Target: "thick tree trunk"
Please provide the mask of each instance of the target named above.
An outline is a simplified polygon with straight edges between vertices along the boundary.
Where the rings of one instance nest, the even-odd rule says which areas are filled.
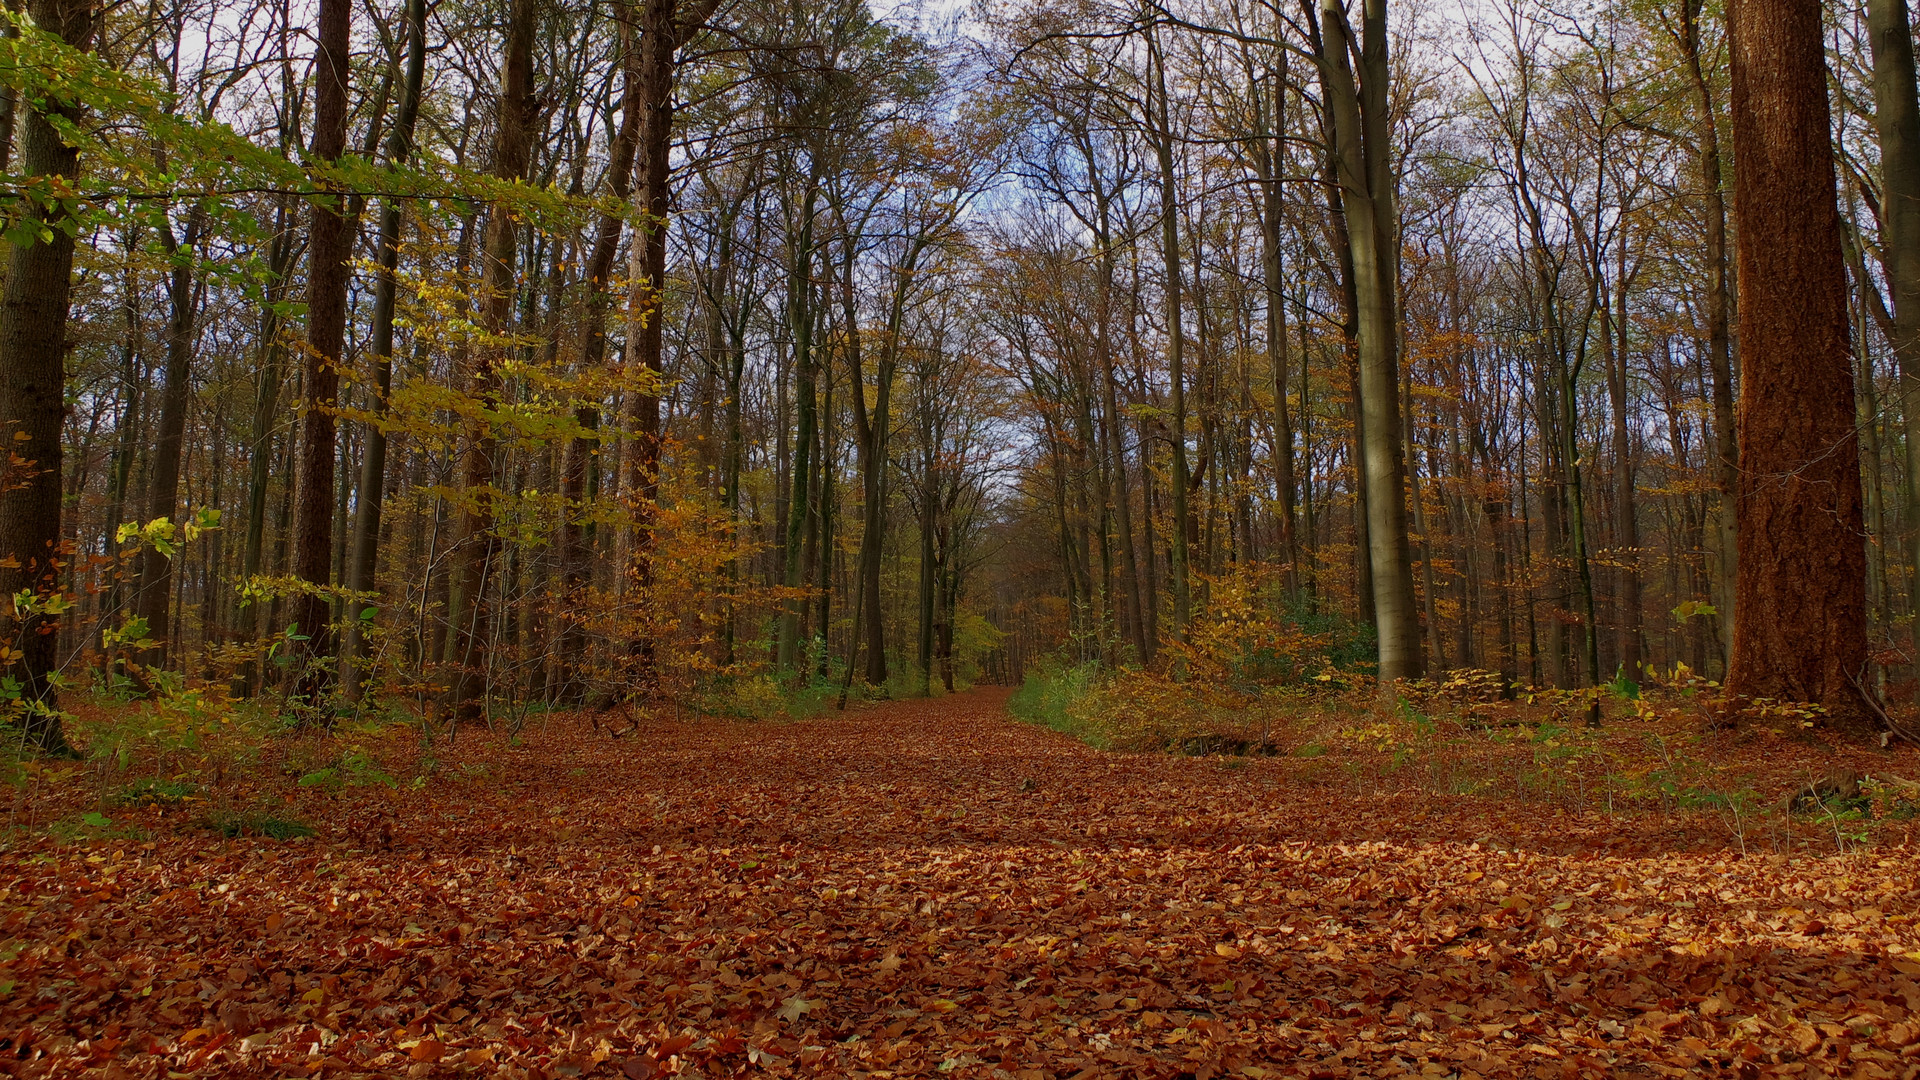
[[[67,555],[60,550],[62,459],[61,430],[66,410],[64,369],[74,244],[65,204],[50,202],[31,210],[51,227],[45,237],[10,247],[3,290],[0,294],[0,438],[7,440],[7,464],[0,464],[0,597],[28,592],[43,600],[55,597]],[[29,743],[48,753],[68,753],[56,706],[58,617],[39,609],[18,615],[11,604],[0,607],[0,644],[8,649],[1,671],[18,683],[27,711],[20,723]],[[28,110],[21,132],[18,174],[72,180],[78,172],[78,150],[65,144],[53,123],[78,123],[79,109],[52,101]],[[95,21],[90,0],[32,0],[26,7],[38,25],[79,50],[90,47]]]
[[[310,208],[307,347],[304,353],[302,420],[298,449],[291,574],[307,585],[290,600],[291,621],[306,640],[292,654],[290,696],[313,708],[332,685],[333,629],[328,591],[333,553],[333,527],[339,366],[343,359],[352,245],[344,194],[335,193],[326,203],[316,201]],[[311,151],[316,161],[331,162],[343,155],[347,133],[351,0],[318,0],[315,105]]]
[[[1839,714],[1860,715],[1859,683],[1866,666],[1865,558],[1846,280],[1833,168],[1820,5],[1816,0],[1733,0],[1728,9],[1731,49],[1739,301],[1742,318],[1741,440],[1735,626],[1728,690],[1733,694],[1822,703]]]

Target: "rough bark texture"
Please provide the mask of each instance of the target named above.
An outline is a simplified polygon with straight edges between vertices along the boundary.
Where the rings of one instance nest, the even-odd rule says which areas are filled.
[[[1742,364],[1736,613],[1728,689],[1733,694],[1822,703],[1855,714],[1866,661],[1865,553],[1846,280],[1833,168],[1819,0],[1735,0],[1729,6]]]
[[[302,415],[296,466],[298,476],[290,572],[311,586],[290,601],[291,621],[308,640],[293,654],[291,694],[312,704],[332,683],[325,659],[334,655],[330,598],[323,592],[331,582],[339,364],[344,347],[352,241],[343,194],[329,201],[312,205],[309,230],[308,327],[304,360]],[[351,0],[320,0],[318,11],[315,104],[311,154],[318,161],[332,161],[342,156],[347,139]]]
[[[6,457],[0,460],[0,598],[26,591],[47,597],[57,593],[64,555],[60,548],[62,461],[61,430],[66,411],[64,369],[74,241],[60,225],[65,211],[55,206],[40,211],[51,229],[46,239],[10,248],[0,300],[0,439],[4,439]],[[56,690],[50,678],[58,669],[58,618],[47,614],[16,618],[12,604],[0,602],[0,645],[8,650],[0,670],[18,682],[30,710],[23,724],[28,741],[44,751],[64,753],[67,749],[57,713]],[[20,131],[19,174],[72,178],[78,171],[77,150],[62,143],[47,113],[75,120],[79,111],[53,102],[28,110]],[[94,22],[90,0],[34,0],[26,6],[37,23],[77,49],[89,47]]]

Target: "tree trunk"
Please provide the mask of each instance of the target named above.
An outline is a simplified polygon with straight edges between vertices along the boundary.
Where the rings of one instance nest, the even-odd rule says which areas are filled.
[[[812,260],[815,183],[810,174],[801,201],[797,249],[791,256],[788,305],[794,350],[796,427],[788,512],[785,524],[782,585],[797,590],[803,583],[805,564],[803,547],[812,508],[813,460],[817,406],[816,365],[813,357]],[[789,596],[780,619],[777,646],[777,665],[783,672],[793,669],[806,606],[803,598]]]
[[[494,408],[501,388],[499,369],[507,348],[495,342],[510,330],[515,294],[517,227],[510,206],[502,202],[491,208],[482,241],[481,326],[495,340],[482,343],[468,391],[482,407],[462,454],[463,493],[467,501],[462,517],[460,567],[449,605],[456,672],[450,700],[454,723],[483,719],[489,666],[488,582],[500,547],[494,532],[498,442],[486,413]],[[493,166],[494,177],[509,182],[524,178],[530,156],[533,121],[540,107],[532,88],[537,0],[513,0],[503,50]]]
[[[71,212],[64,203],[49,203],[30,210],[50,227],[43,238],[11,246],[0,304],[0,437],[7,439],[10,463],[0,468],[0,597],[26,592],[50,601],[56,593],[66,556],[60,549],[62,461],[61,430],[66,410],[64,367],[74,245]],[[10,605],[0,609],[0,644],[8,648],[5,676],[17,681],[27,711],[21,722],[27,741],[45,753],[69,753],[57,711],[58,616],[43,610],[20,612]],[[79,108],[50,100],[28,111],[21,129],[19,175],[69,181],[78,174],[78,151],[64,143],[52,118],[63,124],[80,122]],[[38,25],[76,49],[90,48],[94,16],[89,0],[32,0],[26,7]]]
[[[1909,612],[1920,611],[1920,104],[1909,10],[1906,0],[1867,0],[1868,34],[1872,50],[1875,117],[1881,154],[1882,185],[1880,211],[1882,235],[1879,247],[1892,296],[1891,336],[1898,379],[1906,449],[1906,541],[1914,573],[1909,579]],[[1911,627],[1914,662],[1920,666],[1920,618]]]
[[[1739,481],[1738,441],[1734,397],[1726,227],[1727,215],[1713,86],[1701,54],[1699,20],[1704,0],[1681,0],[1680,44],[1695,94],[1697,169],[1704,199],[1707,325],[1713,436],[1716,452],[1712,476],[1720,493],[1720,510],[1714,521],[1721,603],[1718,617],[1722,625],[1731,625],[1735,617],[1734,580],[1737,574],[1738,551],[1735,502]]]
[[[334,655],[329,590],[332,555],[339,365],[343,362],[352,241],[343,193],[335,193],[325,202],[315,201],[310,208],[307,347],[304,353],[302,419],[298,452],[291,574],[306,584],[291,600],[290,619],[306,640],[291,653],[289,695],[309,708],[316,708],[333,681],[327,667]],[[318,0],[315,106],[311,152],[317,161],[332,162],[344,153],[347,135],[351,0]]]
[[[1866,659],[1863,524],[1846,283],[1834,179],[1820,5],[1814,0],[1733,0],[1728,9],[1731,50],[1739,302],[1742,313],[1741,470],[1738,498],[1738,568],[1730,694],[1824,703],[1838,715],[1859,716]]]
[[[1328,70],[1342,197],[1346,210],[1359,304],[1360,394],[1365,433],[1362,446],[1367,487],[1368,542],[1379,643],[1378,676],[1384,685],[1401,678],[1418,678],[1423,671],[1421,634],[1415,600],[1405,495],[1406,465],[1402,455],[1397,312],[1397,228],[1387,103],[1388,74],[1386,0],[1363,0],[1362,78],[1357,83],[1349,59],[1349,36],[1341,0],[1322,0],[1323,64]]]
[[[560,700],[568,704],[582,701],[586,693],[581,674],[587,663],[587,637],[581,620],[584,591],[590,583],[587,516],[600,442],[597,433],[602,419],[597,401],[577,405],[574,416],[583,432],[567,442],[562,469],[563,520],[560,527],[559,556],[562,572],[562,594],[569,613],[561,630],[559,650],[563,676]],[[581,338],[580,371],[590,375],[604,363],[607,349],[606,324],[612,297],[609,286],[625,219],[624,213],[608,212],[598,219],[584,279],[587,291]],[[642,103],[638,90],[638,52],[634,44],[630,6],[620,3],[615,10],[619,24],[623,85],[620,120],[609,145],[606,179],[609,191],[623,206],[630,197]]]
[[[629,417],[637,433],[629,455],[630,483],[636,514],[632,553],[635,584],[643,598],[653,583],[654,507],[657,500],[662,448],[660,408],[664,342],[661,300],[665,284],[667,243],[666,228],[671,210],[670,166],[676,53],[681,43],[711,15],[719,0],[695,0],[683,11],[676,0],[644,0],[639,22],[638,92],[640,101],[637,204],[645,216],[646,228],[636,233],[631,260],[633,301],[629,313],[628,366],[641,373],[636,391],[630,394]],[[642,683],[652,681],[653,642],[645,635],[629,644]]]
[[[379,542],[385,489],[387,434],[384,426],[392,380],[392,359],[402,207],[400,199],[388,199],[383,203],[376,256],[377,267],[370,347],[374,368],[372,412],[375,419],[367,425],[346,583],[348,590],[368,594],[376,590]],[[424,78],[426,0],[406,0],[407,58],[400,99],[385,149],[389,164],[404,165],[411,155]],[[349,698],[358,701],[365,676],[360,666],[364,645],[364,622],[357,611],[349,611],[343,654],[343,676]]]
[[[1613,430],[1616,561],[1620,581],[1618,641],[1619,669],[1638,678],[1643,664],[1642,592],[1633,450],[1628,405],[1629,372],[1626,252],[1623,238],[1614,290],[1615,313],[1602,323],[1604,351],[1613,416]]]
[[[1281,257],[1282,196],[1279,170],[1283,159],[1280,138],[1264,129],[1270,111],[1256,108],[1257,123],[1255,159],[1261,186],[1262,261],[1268,360],[1272,376],[1274,433],[1272,451],[1276,493],[1280,556],[1285,562],[1284,582],[1289,598],[1298,599],[1301,577],[1295,519],[1295,461],[1288,400],[1290,362],[1287,349]],[[1280,113],[1284,86],[1277,79],[1273,81],[1269,105],[1275,133],[1284,128]]]
[[[196,284],[192,262],[206,215],[198,205],[190,211],[181,239],[173,236],[170,223],[162,225],[162,241],[174,263],[167,279],[170,313],[166,334],[167,354],[159,423],[151,458],[151,473],[146,520],[173,519],[178,512],[180,478],[191,376],[190,370],[196,327]],[[156,646],[140,658],[143,665],[157,669],[168,663],[170,602],[173,590],[172,559],[149,546],[142,548],[137,562],[134,613],[147,622],[148,636],[157,640]]]
[[[1176,640],[1185,640],[1191,615],[1188,539],[1188,506],[1190,481],[1186,451],[1186,401],[1182,291],[1182,260],[1179,245],[1177,211],[1179,203],[1172,153],[1173,145],[1164,58],[1155,35],[1150,34],[1148,41],[1153,67],[1157,104],[1156,129],[1153,138],[1159,168],[1162,255],[1165,277],[1167,352],[1172,402],[1171,463],[1171,554],[1169,572]]]

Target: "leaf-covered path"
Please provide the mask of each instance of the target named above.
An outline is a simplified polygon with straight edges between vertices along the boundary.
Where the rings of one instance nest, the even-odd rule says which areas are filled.
[[[445,750],[442,774],[418,793],[351,790],[332,801],[333,824],[314,840],[227,840],[153,821],[153,840],[16,846],[0,856],[0,915],[5,921],[0,1070],[23,1076],[932,1076],[979,1077],[1913,1075],[1920,1050],[1916,859],[1907,846],[1821,858],[1743,857],[1717,837],[1657,818],[1581,817],[1552,809],[1302,783],[1286,759],[1245,763],[1105,753],[1005,718],[1001,693],[987,691],[778,725],[688,719],[647,725],[640,739],[599,738],[573,718],[530,728],[522,746]]]

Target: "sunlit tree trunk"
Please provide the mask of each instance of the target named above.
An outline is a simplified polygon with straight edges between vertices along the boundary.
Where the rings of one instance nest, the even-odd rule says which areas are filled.
[[[1378,675],[1383,684],[1402,678],[1418,678],[1423,672],[1421,632],[1414,593],[1405,491],[1407,466],[1402,456],[1397,311],[1397,219],[1389,141],[1386,0],[1363,0],[1362,67],[1357,81],[1349,56],[1351,38],[1341,0],[1322,0],[1323,66],[1327,69],[1341,189],[1354,263],[1359,306],[1360,396],[1365,429],[1362,446],[1367,485],[1368,546],[1379,647]]]

